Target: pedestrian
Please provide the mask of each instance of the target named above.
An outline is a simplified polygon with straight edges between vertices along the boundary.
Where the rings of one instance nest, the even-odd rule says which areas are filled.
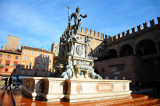
[[[4,89],[4,88],[7,89],[7,86],[8,78],[5,78],[5,84],[3,88],[2,89]]]
[[[12,78],[10,75],[9,83],[7,87],[10,86],[10,90],[11,90]]]

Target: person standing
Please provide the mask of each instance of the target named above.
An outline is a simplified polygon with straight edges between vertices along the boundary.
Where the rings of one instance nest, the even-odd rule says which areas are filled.
[[[7,86],[8,78],[5,78],[5,84],[3,88],[2,89],[4,89],[4,88],[7,89]]]
[[[11,90],[12,78],[10,75],[9,84],[7,87],[10,86],[10,90]]]

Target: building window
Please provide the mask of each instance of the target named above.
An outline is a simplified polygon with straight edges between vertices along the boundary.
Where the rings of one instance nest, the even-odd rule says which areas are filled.
[[[44,54],[44,58],[48,57],[46,56],[48,55]]]
[[[43,59],[43,62],[46,62],[46,59]]]
[[[49,63],[51,63],[51,60],[49,60]]]
[[[42,76],[45,76],[45,71],[43,69],[42,74]]]
[[[33,58],[31,56],[30,58],[31,62]]]
[[[0,54],[0,57],[2,57],[2,54]]]
[[[10,58],[10,55],[8,55],[8,58]]]
[[[38,70],[36,70],[34,74],[34,76],[38,76]]]
[[[28,75],[31,75],[31,70],[28,70]]]
[[[30,52],[30,55],[33,55],[33,52]]]
[[[14,69],[13,72],[14,74],[16,71],[16,69]]]
[[[25,71],[25,70],[23,68],[22,73],[23,76]]]
[[[49,58],[52,58],[52,55],[49,55]]]
[[[49,68],[50,70],[51,66],[50,64],[48,68]]]
[[[26,58],[28,57],[24,56],[24,60],[28,59]]]
[[[16,56],[15,59],[18,59],[18,56]]]
[[[17,62],[14,62],[14,66],[17,66]]]
[[[40,56],[40,53],[37,53],[37,56]]]
[[[25,62],[23,62],[23,66],[25,67]]]
[[[24,54],[27,54],[27,51],[24,51]]]
[[[32,63],[29,63],[29,67],[31,68],[32,67]]]
[[[39,63],[37,63],[36,66],[37,69],[39,67]]]
[[[40,60],[40,58],[36,58],[36,62],[39,62]]]
[[[8,68],[7,69],[6,67],[5,72],[8,72]]]
[[[6,62],[6,66],[9,66],[10,62],[8,59]]]
[[[46,67],[46,64],[43,64],[43,69],[47,68]]]

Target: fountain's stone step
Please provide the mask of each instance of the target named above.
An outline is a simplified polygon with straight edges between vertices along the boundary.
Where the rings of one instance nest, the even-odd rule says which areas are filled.
[[[28,98],[26,98],[24,94],[23,96],[20,90],[13,90],[13,96],[15,100],[17,106],[20,105],[24,105],[28,106],[29,105],[46,106],[50,105],[59,106],[63,106],[61,105],[66,106],[159,106],[160,102],[158,99],[153,99],[147,98],[149,97],[145,95],[131,94],[132,98],[115,99],[101,100],[92,101],[78,102],[68,103],[70,102],[47,102],[35,100]]]

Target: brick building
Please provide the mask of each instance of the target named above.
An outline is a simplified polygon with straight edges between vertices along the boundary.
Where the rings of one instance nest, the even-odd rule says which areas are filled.
[[[133,81],[138,80],[144,83],[150,82],[151,80],[155,79],[159,79],[160,75],[160,17],[157,18],[158,23],[155,23],[154,19],[152,20],[148,23],[147,22],[143,23],[142,29],[140,24],[138,25],[136,29],[135,27],[130,29],[112,37],[110,36],[105,35],[102,33],[86,29],[82,27],[80,32],[79,30],[78,35],[84,40],[85,36],[89,36],[90,44],[91,48],[87,47],[88,54],[98,58],[99,59],[95,61],[94,69],[95,67],[95,72],[99,74],[105,79],[116,79],[120,78],[125,77],[125,78]],[[61,47],[64,45],[60,43],[60,51],[64,51],[61,48],[67,49],[67,47]],[[62,35],[60,39],[61,40],[65,35]],[[63,52],[62,52],[58,55],[63,55]],[[149,24],[151,25],[146,25]]]
[[[53,69],[53,63],[54,53],[51,52],[47,50],[43,50],[43,47],[42,49],[29,47],[27,46],[22,46],[21,49],[21,56],[19,70],[21,71],[17,72],[20,74],[18,75],[27,76],[25,75],[30,76],[48,76],[52,73]]]
[[[96,49],[92,51],[95,57],[97,53],[101,55],[98,56],[98,60],[95,61],[95,65],[94,67],[97,73],[98,73],[104,78],[108,79],[113,79],[117,78],[126,77],[126,79],[133,80],[133,81],[138,80],[144,83],[147,83],[154,79],[159,79],[160,77],[160,18],[158,17],[158,22],[159,23],[155,24],[154,20],[150,20],[150,26],[146,25],[148,24],[147,22],[143,23],[143,28],[142,30],[141,25],[137,26],[137,31],[135,31],[135,26],[132,30],[132,34],[129,29],[125,32],[122,32],[122,36],[119,34],[112,37],[106,37],[103,42],[99,45],[98,45]]]
[[[16,69],[19,64],[20,64],[21,52],[16,50],[15,51],[9,50],[0,50],[0,76],[9,76],[16,73],[17,69]]]
[[[16,76],[21,76],[19,77],[28,76],[48,76],[51,74],[53,74],[53,63],[54,65],[53,61],[54,57],[58,50],[57,51],[58,46],[56,42],[56,53],[55,52],[51,52],[50,50],[43,50],[43,47],[42,49],[25,46],[21,46],[21,50],[18,49],[19,43],[19,39],[18,37],[10,36],[9,34],[8,38],[7,45],[5,48],[5,43],[3,44],[1,49],[0,52],[0,76],[11,76],[9,75]],[[16,42],[16,43],[13,41],[11,40],[15,40]],[[55,48],[53,48],[53,51],[55,51]]]

